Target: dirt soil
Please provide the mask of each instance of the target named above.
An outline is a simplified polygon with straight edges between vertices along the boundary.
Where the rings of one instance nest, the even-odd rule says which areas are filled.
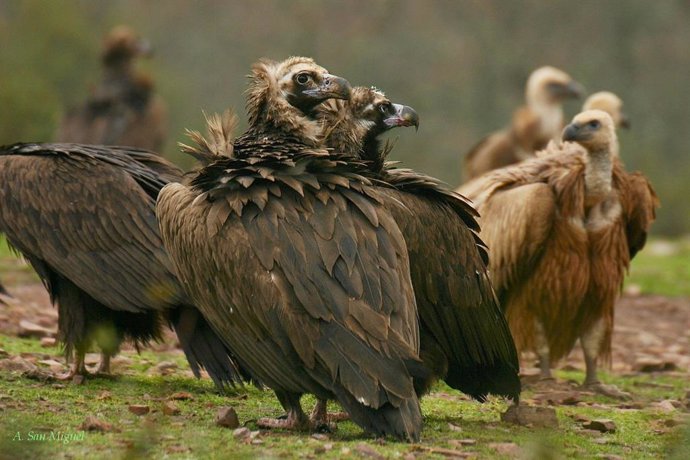
[[[617,304],[611,370],[618,374],[626,374],[634,372],[669,371],[684,373],[690,372],[690,298],[671,298],[655,295],[624,295]],[[0,305],[0,334],[19,335],[23,333],[22,321],[27,321],[54,331],[57,331],[57,310],[50,303],[47,293],[41,284],[36,283],[7,287],[14,298],[2,297]],[[559,364],[560,368],[584,370],[584,362],[580,348],[576,346],[568,358]],[[174,334],[170,334],[166,339],[166,344],[172,348],[175,344]],[[522,370],[527,374],[534,374],[535,368],[526,368]],[[526,364],[532,362],[529,357],[522,362]]]

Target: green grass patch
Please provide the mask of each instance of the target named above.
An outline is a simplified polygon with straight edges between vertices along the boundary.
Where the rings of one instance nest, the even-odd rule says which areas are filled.
[[[147,350],[139,354],[126,350],[127,364],[120,364],[115,379],[94,378],[81,385],[52,381],[38,381],[0,370],[0,458],[20,455],[24,458],[212,458],[299,458],[319,456],[325,458],[357,458],[359,444],[364,443],[388,458],[400,458],[411,452],[423,452],[426,458],[443,458],[436,449],[450,449],[473,453],[479,458],[508,458],[491,447],[490,443],[515,443],[532,458],[543,458],[553,455],[574,458],[611,454],[629,458],[658,458],[690,446],[682,427],[668,428],[664,421],[681,415],[663,413],[649,404],[664,399],[682,399],[687,387],[686,376],[668,375],[617,376],[603,373],[603,379],[633,393],[640,409],[621,408],[618,402],[599,396],[585,396],[586,406],[561,406],[556,408],[560,426],[556,429],[538,429],[508,425],[500,421],[500,414],[509,407],[506,401],[494,398],[484,405],[474,402],[441,383],[422,402],[424,421],[423,441],[418,445],[373,439],[351,422],[339,422],[337,431],[326,440],[313,439],[309,434],[298,434],[281,431],[263,431],[250,443],[235,439],[231,430],[214,425],[217,408],[226,405],[234,407],[242,424],[251,430],[257,430],[255,422],[259,417],[282,415],[282,410],[272,392],[246,387],[224,395],[218,394],[209,379],[197,380],[180,374],[188,368],[179,352],[154,352]],[[0,347],[11,355],[22,353],[42,359],[59,357],[59,348],[40,348],[37,340],[0,336]],[[594,434],[583,431],[577,416],[613,419],[619,429],[612,434]],[[54,438],[60,433],[80,435],[82,423],[90,415],[113,425],[113,431],[84,433],[83,437],[66,442]],[[193,399],[175,401],[180,415],[163,415],[162,406],[174,393],[189,392]],[[180,369],[170,376],[151,375],[150,369],[161,361],[174,361]],[[139,417],[128,410],[130,404],[147,404],[152,411],[147,415]],[[583,381],[582,371],[557,372],[559,378]],[[315,399],[308,395],[303,399],[305,410],[311,409]],[[472,439],[476,443],[466,446],[458,445],[460,439]],[[528,390],[522,397],[528,400],[534,395]],[[45,441],[37,438],[45,433]]]
[[[656,294],[670,296],[690,296],[690,239],[686,238],[671,241],[663,240],[651,240],[643,250],[636,256],[631,265],[630,275],[625,283],[638,285],[644,294]]]

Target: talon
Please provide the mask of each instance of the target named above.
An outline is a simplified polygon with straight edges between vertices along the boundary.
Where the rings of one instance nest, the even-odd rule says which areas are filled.
[[[607,385],[600,382],[593,382],[589,383],[584,383],[582,388],[608,397],[620,400],[629,400],[632,398],[631,394],[623,391],[619,389],[614,385]]]

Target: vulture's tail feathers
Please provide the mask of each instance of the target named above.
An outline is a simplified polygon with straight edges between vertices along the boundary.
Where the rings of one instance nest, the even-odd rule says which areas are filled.
[[[239,367],[232,353],[211,327],[204,317],[195,307],[187,306],[180,306],[169,315],[170,322],[177,335],[186,357],[195,376],[199,379],[201,368],[205,369],[218,388],[223,390],[227,387],[232,387],[242,384],[244,380],[249,380],[249,374]]]

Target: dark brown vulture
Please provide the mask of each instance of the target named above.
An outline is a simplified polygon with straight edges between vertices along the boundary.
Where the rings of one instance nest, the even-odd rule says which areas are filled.
[[[606,112],[596,110],[581,113],[564,129],[562,145],[552,144],[536,158],[517,165],[493,171],[464,185],[458,191],[473,200],[481,215],[482,236],[491,251],[490,268],[497,293],[508,318],[518,349],[537,351],[543,377],[550,377],[550,365],[570,352],[579,337],[586,360],[586,386],[609,396],[625,396],[618,390],[600,383],[597,376],[597,359],[610,360],[615,301],[618,297],[631,259],[643,247],[647,232],[654,218],[658,201],[648,181],[640,174],[626,174],[613,154],[617,141],[614,122]]]
[[[428,380],[415,382],[419,395],[428,390],[435,379],[443,379],[452,387],[460,390],[479,400],[484,400],[487,394],[496,394],[518,399],[520,388],[518,357],[508,325],[495,297],[487,271],[486,248],[478,236],[477,214],[464,198],[447,189],[440,181],[408,169],[400,169],[384,163],[387,150],[381,148],[378,136],[396,126],[418,126],[417,113],[410,107],[392,103],[382,92],[371,88],[355,87],[349,101],[329,101],[318,108],[324,123],[325,145],[337,152],[347,153],[368,160],[376,178],[390,186],[381,190],[384,205],[399,225],[408,248],[412,279],[420,320],[420,355],[424,363],[434,374]]]
[[[382,198],[366,177],[366,168],[356,159],[339,156],[318,148],[320,124],[309,115],[317,104],[329,98],[349,98],[350,86],[345,80],[331,75],[308,58],[292,57],[280,63],[263,60],[254,65],[248,96],[249,130],[234,143],[234,158],[221,159],[201,170],[189,186],[171,183],[161,191],[157,207],[164,243],[189,294],[254,377],[273,389],[288,415],[285,420],[260,420],[261,425],[303,429],[311,425],[301,408],[300,395],[310,392],[322,400],[336,399],[359,426],[371,433],[418,441],[421,428],[421,415],[412,377],[426,372],[418,358],[418,325],[406,247],[397,225],[380,203]]]
[[[526,88],[526,105],[519,108],[514,112],[511,125],[504,129],[493,133],[483,139],[464,156],[464,179],[469,180],[494,169],[507,166],[532,157],[536,151],[544,148],[551,139],[555,139],[559,136],[564,124],[562,105],[565,99],[579,98],[583,92],[582,86],[563,71],[546,65],[536,70],[529,77]]]
[[[106,36],[102,57],[103,77],[84,104],[69,110],[63,118],[57,133],[57,141],[90,144],[98,144],[131,146],[160,152],[164,144],[167,128],[167,117],[165,104],[154,92],[154,85],[150,76],[138,73],[134,69],[134,62],[137,57],[150,54],[150,46],[126,26],[117,26]]]
[[[172,271],[172,265],[162,243],[155,214],[155,201],[159,191],[165,184],[182,176],[179,169],[157,155],[139,149],[111,148],[73,144],[17,144],[0,148],[0,232],[4,233],[9,244],[21,253],[37,272],[58,308],[58,331],[68,357],[76,354],[73,367],[66,377],[85,376],[84,354],[95,341],[104,355],[98,371],[108,373],[110,357],[117,353],[123,339],[131,339],[137,346],[159,338],[163,324],[170,322],[175,330],[192,369],[198,377],[200,365],[207,370],[217,385],[231,384],[239,379],[230,354],[195,307],[190,304]]]

